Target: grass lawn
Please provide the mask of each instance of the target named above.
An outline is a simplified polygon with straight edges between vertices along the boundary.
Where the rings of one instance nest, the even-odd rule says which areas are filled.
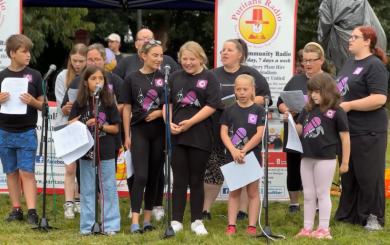
[[[129,199],[125,198],[120,198],[121,215],[122,219],[121,224],[121,231],[114,236],[106,237],[102,236],[79,238],[79,215],[73,220],[64,220],[62,204],[64,203],[64,196],[57,196],[57,209],[56,222],[54,219],[54,203],[53,196],[48,196],[47,201],[47,216],[51,218],[50,225],[60,228],[49,233],[42,231],[29,229],[31,226],[24,223],[6,223],[1,220],[6,218],[10,210],[11,205],[8,195],[0,195],[0,244],[165,244],[170,245],[181,244],[266,244],[265,238],[253,239],[243,234],[247,227],[247,221],[241,221],[237,223],[238,234],[231,236],[224,234],[227,224],[226,218],[219,216],[227,213],[227,203],[215,203],[211,211],[213,220],[209,221],[205,221],[205,227],[209,230],[209,235],[202,237],[194,235],[190,230],[190,219],[189,206],[187,206],[184,222],[184,231],[179,233],[174,237],[167,240],[157,240],[164,233],[166,225],[161,230],[161,221],[158,225],[158,231],[153,232],[143,235],[131,235],[130,230],[131,220],[127,218],[129,210]],[[336,245],[340,244],[353,245],[381,245],[390,244],[390,230],[389,225],[385,226],[384,230],[374,233],[365,231],[359,226],[348,225],[331,220],[330,224],[333,240],[320,240],[305,238],[294,239],[294,237],[302,227],[303,221],[303,210],[298,214],[287,214],[284,209],[288,206],[288,202],[272,202],[270,205],[270,226],[274,234],[280,234],[285,236],[286,240],[278,240],[277,244],[284,244],[288,245],[297,244],[301,245],[328,244]],[[333,209],[332,210],[332,217],[338,205],[339,196],[332,196]],[[386,219],[389,223],[389,218],[390,198],[386,202]],[[386,162],[387,168],[390,168],[390,151],[387,151],[386,158]],[[38,198],[38,214],[41,215],[42,198]],[[264,227],[264,215],[262,215],[262,224]],[[388,108],[390,108],[390,102],[387,102]],[[318,214],[316,218],[316,223],[318,223]],[[303,200],[301,197],[301,205]]]

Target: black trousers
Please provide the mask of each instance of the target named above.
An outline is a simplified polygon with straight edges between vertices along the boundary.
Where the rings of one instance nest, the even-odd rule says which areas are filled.
[[[172,147],[172,158],[171,162],[173,174],[172,208],[172,220],[182,222],[186,205],[187,197],[187,188],[189,185],[190,191],[190,200],[191,222],[202,219],[203,206],[204,200],[204,179],[206,168],[211,152],[188,146],[176,145]]]
[[[387,145],[387,131],[380,133],[371,133],[366,135],[351,137],[351,153],[349,163],[349,171],[341,176],[342,191],[338,208],[335,215],[335,219],[344,222],[354,224],[366,225],[366,221],[370,214],[377,216],[379,224],[384,226],[385,222],[385,161]],[[340,163],[342,158],[340,155]]]
[[[158,118],[150,122],[142,122],[133,126],[131,129],[132,138],[131,151],[132,162],[134,169],[134,182],[131,191],[131,202],[132,212],[136,212],[139,213],[141,208],[144,191],[145,188],[145,210],[152,210],[155,202],[158,189],[158,185],[161,171],[164,163],[165,135],[165,125],[162,118]]]
[[[300,153],[296,153],[286,152],[287,170],[287,187],[288,191],[300,191],[302,187],[301,175],[300,171],[301,161],[301,155]]]

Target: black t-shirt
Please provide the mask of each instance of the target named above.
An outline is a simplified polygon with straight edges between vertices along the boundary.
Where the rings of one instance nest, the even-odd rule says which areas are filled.
[[[346,102],[362,99],[369,96],[371,93],[376,94],[382,94],[387,96],[388,92],[388,86],[389,74],[382,62],[375,55],[371,55],[361,60],[350,59],[346,61],[338,75],[336,81],[343,99]],[[384,104],[381,108],[370,111],[355,111],[353,110],[347,113],[350,129],[351,136],[365,135],[371,132],[386,132],[388,127],[388,117],[385,105]]]
[[[229,136],[233,145],[234,145],[236,149],[242,149],[251,139],[257,132],[257,127],[265,125],[264,124],[263,120],[265,116],[265,109],[261,106],[255,103],[249,107],[244,108],[239,106],[237,102],[235,104],[227,106],[224,111],[220,120],[220,124],[228,127]],[[226,154],[226,163],[232,162],[234,160],[230,152],[227,149]],[[255,147],[255,148],[259,148],[259,152],[261,149],[261,143]],[[248,151],[247,150],[247,154],[251,152],[254,148]]]
[[[105,72],[110,89],[113,90],[117,101],[119,97],[122,89],[123,81],[121,78],[114,74],[107,72]],[[69,98],[68,93],[69,89],[78,89],[79,87],[81,77],[77,75],[77,77],[73,79],[71,83],[70,83],[62,101],[61,108],[66,105],[67,102],[69,102]],[[121,148],[121,136],[120,138],[121,132],[121,127],[119,127],[119,130],[118,134],[115,134],[115,149],[117,150]]]
[[[272,142],[272,143],[274,146],[274,150],[278,150],[282,148],[283,147],[283,143],[281,139],[282,138],[275,138]]]
[[[212,70],[218,78],[221,85],[220,89],[222,98],[230,95],[234,94],[234,84],[237,77],[243,73],[250,73],[254,77],[256,86],[256,93],[255,91],[256,96],[263,96],[267,95],[270,96],[270,101],[269,106],[273,105],[272,104],[271,93],[269,88],[269,84],[259,71],[251,67],[245,66],[241,66],[236,72],[232,73],[226,72],[223,66]],[[220,135],[221,124],[220,126],[219,122],[222,115],[223,111],[222,109],[218,109],[213,115],[214,121],[214,136],[213,147],[225,148]]]
[[[107,160],[115,158],[115,135],[108,133],[104,131],[99,131],[99,151],[101,160]],[[113,125],[120,124],[121,120],[119,112],[115,104],[111,106],[105,106],[103,101],[101,100],[99,101],[100,105],[98,111],[98,120],[101,125]],[[72,107],[70,115],[68,120],[70,121],[80,115],[79,121],[85,124],[88,120],[93,118],[93,109],[92,104],[93,102],[92,97],[89,100],[87,105],[83,107],[79,107],[77,101],[75,101]],[[90,130],[91,134],[94,135],[94,126],[88,126],[87,129]],[[83,159],[87,159],[84,156]]]
[[[311,79],[307,77],[305,72],[304,73],[293,76],[285,86],[283,91],[293,91],[300,90],[302,91],[304,95],[306,100],[307,100],[307,92],[308,94],[307,87],[307,82]],[[297,152],[286,148],[286,146],[288,138],[288,125],[285,121],[284,123],[284,127],[283,144],[283,151],[288,152],[290,152],[299,153]],[[280,104],[284,103],[280,96],[279,97],[277,103],[277,104],[278,109]],[[299,116],[299,113],[293,118],[296,123]],[[336,78],[332,74],[328,74],[334,79]]]
[[[137,54],[133,54],[131,55],[123,58],[121,62],[119,62],[113,71],[113,73],[124,79],[130,72],[138,70],[142,68],[144,64]],[[160,66],[159,70],[163,71],[164,68],[166,64],[169,64],[171,68],[170,73],[171,74],[176,71],[180,69],[180,68],[176,62],[170,57],[165,55],[163,55],[163,61]]]
[[[119,101],[132,106],[132,111],[131,126],[145,120],[146,117],[152,112],[156,110],[161,110],[163,105],[160,101],[162,95],[164,90],[164,77],[162,73],[157,70],[156,73],[144,74],[138,70],[132,72],[125,78],[124,83]]]
[[[117,62],[118,65],[123,58],[123,54],[121,53],[118,55],[115,54],[115,59]]]
[[[301,113],[298,119],[299,124],[303,125],[303,131],[301,139],[303,150],[302,158],[303,157],[318,159],[335,159],[337,154],[336,149],[340,139],[339,132],[349,131],[348,120],[345,112],[341,107],[335,110],[329,110],[325,113],[320,112],[320,106],[316,106],[313,110],[309,112],[304,108]]]
[[[32,129],[36,128],[36,125],[38,117],[37,109],[33,106],[27,105],[27,110],[26,114],[18,115],[8,114],[4,114],[0,113],[0,129],[8,132],[15,133],[19,133],[28,131]],[[36,99],[43,95],[42,86],[42,78],[41,74],[37,71],[26,66],[24,69],[18,72],[13,72],[7,68],[0,72],[0,92],[2,83],[5,78],[22,78],[26,77],[29,81],[28,88],[28,93]]]
[[[191,119],[195,115],[204,107],[207,106],[214,108],[221,108],[220,84],[214,73],[205,69],[200,73],[195,75],[188,74],[184,70],[180,70],[174,73],[169,77],[170,97],[169,103],[172,103],[173,112],[172,113],[172,122],[178,125],[182,121]],[[211,116],[187,129],[188,130],[177,135],[171,135],[172,145],[185,145],[211,152],[212,148],[213,122],[213,117]],[[165,103],[164,93],[161,97],[161,104]]]

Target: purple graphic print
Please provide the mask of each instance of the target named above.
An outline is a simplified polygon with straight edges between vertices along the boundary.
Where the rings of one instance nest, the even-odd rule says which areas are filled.
[[[306,95],[304,95],[304,98],[307,103],[308,100],[308,96]]]
[[[28,80],[28,82],[32,82],[33,81],[32,76],[31,74],[25,74],[24,73],[23,78],[27,78]]]
[[[144,97],[143,105],[143,109],[144,111],[148,111],[152,108],[153,104],[157,104],[158,107],[159,103],[159,100],[157,92],[154,90],[152,89],[148,91],[145,98]]]
[[[208,81],[206,80],[198,80],[196,88],[197,87],[202,89],[206,89]]]
[[[348,77],[346,77],[342,79],[338,84],[338,88],[342,97],[343,96],[347,93],[348,90],[349,92],[349,88],[347,83],[348,79]],[[336,82],[338,82],[337,79]]]
[[[155,79],[155,86],[158,87],[163,87],[164,81],[163,83],[163,79]]]
[[[255,126],[257,122],[257,118],[258,116],[254,114],[249,114],[248,117],[248,123],[250,124],[254,124]]]
[[[330,109],[325,113],[323,114],[324,116],[330,118],[331,120],[334,116],[336,112],[336,111]]]
[[[357,75],[360,74],[363,69],[363,67],[357,67],[353,74]]]
[[[238,128],[235,134],[231,137],[231,141],[232,143],[235,147],[236,148],[241,150],[249,140],[247,136],[246,137],[247,133],[246,130],[243,128]]]
[[[318,117],[314,117],[308,124],[304,126],[304,128],[303,135],[305,139],[307,137],[312,138],[316,138],[321,132],[324,136],[324,131],[322,126],[321,125],[321,119]]]

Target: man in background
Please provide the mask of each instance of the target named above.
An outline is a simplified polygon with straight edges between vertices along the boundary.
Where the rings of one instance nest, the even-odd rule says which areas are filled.
[[[115,33],[113,33],[104,39],[108,42],[108,48],[114,53],[117,64],[123,59],[123,55],[119,50],[119,49],[121,45],[121,39],[119,35]]]

